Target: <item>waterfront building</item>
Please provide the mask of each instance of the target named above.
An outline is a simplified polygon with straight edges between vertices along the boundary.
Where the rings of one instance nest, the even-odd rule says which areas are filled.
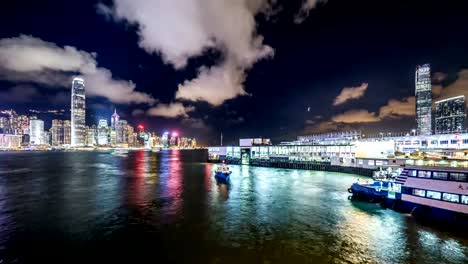
[[[29,132],[30,138],[30,144],[33,145],[40,145],[44,144],[44,121],[37,119],[32,119],[34,120],[30,120],[30,130],[29,128],[30,134]]]
[[[135,145],[135,136],[136,134],[134,132],[134,128],[132,126],[128,125],[127,128],[127,142],[128,146],[130,146],[134,147]]]
[[[111,117],[111,129],[114,129],[115,130],[118,124],[120,118],[116,111],[116,110],[115,108],[113,115]]]
[[[0,117],[0,132],[1,134],[5,133],[5,134],[9,132],[9,121],[7,117]]]
[[[357,140],[362,138],[362,132],[358,130],[352,130],[350,131],[333,132],[327,133],[323,133],[308,135],[298,136],[297,141],[293,141],[292,144],[303,145],[308,145],[316,143],[320,143],[327,142],[327,144],[339,143],[341,142]],[[282,144],[291,144],[291,142],[285,142]]]
[[[71,121],[69,120],[63,120],[63,144],[66,145],[71,145]]]
[[[161,144],[164,146],[162,147],[166,147],[166,149],[169,145],[169,132],[164,132],[161,138]]]
[[[48,131],[44,131],[43,136],[45,146],[46,145],[51,145],[51,133]]]
[[[116,146],[117,142],[116,144],[116,131],[112,129],[110,129],[109,136],[109,144],[112,146]]]
[[[191,147],[193,148],[197,148],[197,142],[195,138],[194,137],[191,141]]]
[[[432,91],[430,69],[430,64],[425,64],[423,65],[417,66],[416,72],[415,83],[416,109],[416,113],[417,133],[420,135],[428,135],[432,134]]]
[[[17,149],[21,148],[22,141],[22,137],[21,135],[5,134],[0,134],[0,149]]]
[[[85,144],[86,131],[85,122],[85,111],[86,107],[85,102],[85,81],[81,78],[78,77],[74,78],[72,83],[71,100],[71,146],[84,146]]]
[[[128,144],[128,128],[129,126],[126,120],[119,120],[115,126],[116,138],[116,143],[119,144]]]
[[[97,130],[98,130],[98,140],[97,144],[102,146],[103,145],[108,145],[109,143],[108,136],[109,138],[109,133],[108,124],[106,119],[100,119],[99,122]]]
[[[51,137],[51,145],[54,146],[60,146],[64,144],[64,131],[63,120],[59,120],[56,119],[52,120],[52,125],[50,129]]]
[[[459,133],[465,131],[465,119],[466,115],[465,110],[465,95],[458,96],[438,101],[435,102],[435,134]]]
[[[96,137],[96,126],[94,125],[90,127],[87,127],[87,146],[95,146],[97,144]]]

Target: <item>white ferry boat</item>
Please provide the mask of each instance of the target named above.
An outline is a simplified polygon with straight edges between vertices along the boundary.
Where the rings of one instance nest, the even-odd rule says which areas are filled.
[[[416,216],[428,217],[440,220],[459,223],[468,226],[468,170],[459,168],[427,167],[406,167],[400,175],[395,180],[395,185],[398,191],[396,192],[395,197],[388,197],[396,200],[397,209],[410,213]]]
[[[416,217],[427,219],[431,219],[458,224],[468,227],[468,170],[460,168],[444,167],[420,167],[412,166],[410,167],[405,167],[399,176],[392,180],[391,184],[392,188],[383,190],[375,191],[375,187],[363,184],[357,182],[350,188],[352,193],[357,196],[370,195],[369,199],[378,199],[383,200],[383,204],[391,208],[405,213],[409,213]],[[369,192],[368,188],[374,188]],[[380,185],[375,182],[374,185]]]

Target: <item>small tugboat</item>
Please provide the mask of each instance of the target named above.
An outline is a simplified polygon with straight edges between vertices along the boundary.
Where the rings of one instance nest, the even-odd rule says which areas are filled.
[[[223,164],[217,167],[215,171],[215,177],[219,179],[226,180],[228,180],[229,176],[230,176],[231,172],[226,164],[223,163]]]

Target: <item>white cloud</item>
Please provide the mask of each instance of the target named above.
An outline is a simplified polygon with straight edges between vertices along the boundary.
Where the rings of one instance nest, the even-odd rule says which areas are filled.
[[[150,116],[156,116],[170,118],[184,117],[188,117],[188,113],[193,111],[196,109],[192,106],[185,106],[181,103],[177,103],[163,104],[161,103],[147,110],[146,114]]]
[[[362,83],[360,86],[356,87],[347,87],[343,88],[339,95],[335,98],[333,105],[335,106],[340,105],[350,100],[357,99],[362,97],[366,91],[368,87],[368,83]]]
[[[60,47],[53,43],[44,41],[40,39],[24,35],[17,37],[0,39],[0,78],[10,81],[19,82],[31,82],[53,86],[59,86],[67,88],[71,88],[71,76],[77,73],[84,76],[86,83],[86,91],[89,96],[101,96],[107,98],[112,102],[121,104],[140,103],[152,104],[156,101],[148,94],[135,91],[135,84],[129,81],[117,80],[113,79],[111,73],[108,69],[97,67],[96,54],[78,50],[77,48],[69,46]]]
[[[176,98],[179,99],[194,101],[205,101],[215,106],[218,106],[228,99],[232,99],[240,95],[245,95],[247,94],[243,87],[242,83],[244,82],[245,74],[243,70],[236,68],[233,65],[225,64],[220,66],[214,66],[210,68],[203,67],[200,69],[198,77],[190,81],[186,81],[178,87],[178,91],[176,93]]]
[[[311,9],[315,8],[319,3],[325,3],[329,0],[303,0],[303,3],[299,12],[295,17],[295,23],[299,24],[303,22],[308,16]]]
[[[179,88],[178,95],[181,99],[196,101],[206,101],[214,105],[219,105],[226,100],[246,94],[243,85],[246,71],[251,68],[253,64],[259,60],[273,55],[273,48],[263,44],[263,37],[256,32],[255,16],[260,13],[270,12],[272,8],[269,0],[159,0],[152,1],[135,0],[114,0],[114,5],[111,9],[99,6],[100,13],[112,13],[115,18],[122,19],[139,26],[138,34],[140,46],[148,52],[160,54],[165,62],[171,64],[178,69],[185,67],[189,59],[202,55],[208,49],[215,49],[222,54],[221,62],[211,68],[201,67],[199,71],[199,76],[192,80],[185,81]],[[221,95],[211,95],[216,92]],[[216,83],[222,86],[215,87]]]

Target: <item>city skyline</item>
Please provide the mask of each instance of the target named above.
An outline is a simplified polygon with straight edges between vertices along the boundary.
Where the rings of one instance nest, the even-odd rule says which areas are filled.
[[[162,132],[164,128],[184,130],[200,139],[207,145],[217,143],[222,132],[226,142],[235,142],[237,137],[270,137],[276,142],[300,135],[330,131],[361,130],[367,133],[406,131],[417,128],[415,105],[415,68],[426,63],[431,64],[432,108],[435,101],[455,96],[468,94],[468,71],[466,30],[460,22],[468,20],[460,10],[466,10],[466,3],[456,2],[441,4],[437,1],[418,1],[405,4],[405,10],[399,8],[404,2],[387,1],[377,4],[371,1],[348,3],[333,1],[321,1],[306,12],[301,11],[302,1],[279,1],[274,5],[258,0],[259,8],[254,10],[238,5],[239,10],[245,10],[253,23],[224,34],[216,28],[190,28],[191,23],[174,24],[174,28],[192,31],[194,39],[186,39],[185,45],[176,45],[180,36],[168,34],[164,39],[153,38],[151,32],[158,34],[155,19],[133,18],[122,9],[123,0],[108,1],[107,5],[92,0],[76,3],[74,8],[89,19],[81,22],[57,14],[66,13],[68,6],[58,1],[49,1],[43,5],[27,1],[7,4],[4,9],[4,24],[9,19],[17,22],[0,33],[0,60],[5,61],[0,70],[0,102],[4,109],[14,109],[25,114],[30,108],[40,111],[65,109],[64,117],[69,116],[70,81],[78,74],[86,80],[86,124],[96,124],[101,117],[109,117],[117,106],[123,119]],[[449,38],[422,43],[419,35],[429,35],[440,29],[448,30]],[[44,30],[58,21],[62,25],[57,32]],[[221,25],[228,21],[229,13],[215,18]],[[143,11],[151,6],[133,3],[134,10]],[[220,45],[209,43],[209,38],[219,38]],[[418,35],[412,30],[424,20]],[[38,19],[39,14],[49,14],[50,19]],[[228,41],[233,42],[225,51],[221,46]],[[26,21],[17,19],[25,14],[32,19]],[[55,13],[46,13],[50,5],[54,6]],[[25,3],[32,8],[26,10],[21,8]],[[49,125],[52,118],[45,118],[45,123]],[[149,32],[139,30],[143,24]],[[186,17],[187,21],[193,22],[194,17]],[[246,33],[246,29],[252,30],[252,36]],[[29,58],[48,58],[39,61]],[[127,26],[133,22],[137,27]]]

